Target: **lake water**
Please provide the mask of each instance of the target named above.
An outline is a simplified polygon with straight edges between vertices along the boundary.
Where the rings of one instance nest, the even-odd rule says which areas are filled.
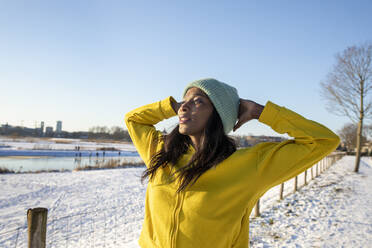
[[[57,156],[59,157],[37,156],[0,156],[0,167],[6,168],[12,170],[16,172],[37,171],[44,170],[72,170],[79,167],[90,165],[90,166],[101,165],[106,164],[112,162],[123,164],[133,162],[140,162],[141,160],[139,156],[133,155],[133,153],[128,154],[122,153],[120,156],[116,155],[107,156],[103,157],[102,155],[98,157],[96,156],[85,156],[65,157]]]

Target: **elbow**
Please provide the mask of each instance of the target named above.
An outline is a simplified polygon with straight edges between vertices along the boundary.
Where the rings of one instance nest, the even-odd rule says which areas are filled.
[[[336,135],[336,138],[334,146],[335,144],[335,148],[333,149],[335,149],[339,146],[341,141],[339,137],[339,136]]]
[[[335,134],[334,134],[330,136],[317,139],[314,143],[311,143],[315,146],[312,148],[317,150],[325,156],[335,151],[339,145],[340,143],[340,137]]]
[[[129,119],[129,113],[126,113],[124,117],[124,122],[127,123]]]
[[[336,149],[339,145],[341,141],[339,136],[335,134],[334,133],[332,140],[331,138],[331,142]]]
[[[129,122],[131,118],[132,114],[133,113],[130,112],[126,113],[124,117],[124,121],[126,124],[129,123]]]
[[[333,136],[329,138],[327,143],[328,143],[327,147],[329,147],[329,153],[330,153],[336,150],[339,145],[341,140],[340,139],[338,135],[334,134]]]
[[[132,116],[130,112],[129,112],[125,114],[124,119],[125,124],[127,128],[128,130],[129,128],[129,124],[131,117]]]
[[[336,135],[336,140],[335,141],[336,147],[339,146],[340,142],[341,142],[340,137]]]

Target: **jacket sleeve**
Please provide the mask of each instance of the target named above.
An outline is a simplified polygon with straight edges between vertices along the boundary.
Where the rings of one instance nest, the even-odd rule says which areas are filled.
[[[309,120],[298,114],[284,107],[279,106],[268,100],[259,118],[259,121],[269,126],[275,131],[281,134],[285,133],[294,138],[281,142],[265,142],[257,145],[258,156],[257,165],[258,181],[264,191],[293,177],[299,174],[319,161],[337,148],[340,142],[339,137],[328,128],[314,121]]]
[[[170,96],[163,100],[150,104],[140,107],[129,112],[125,116],[125,122],[130,136],[140,156],[145,163],[148,168],[152,157],[156,152],[160,150],[161,146],[161,132],[155,129],[154,125],[163,120],[171,117],[176,115],[176,114],[172,107],[171,102],[176,100]]]

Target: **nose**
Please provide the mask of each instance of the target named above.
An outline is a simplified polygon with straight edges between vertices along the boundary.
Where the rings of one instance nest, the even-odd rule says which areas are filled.
[[[187,101],[183,101],[182,103],[181,101],[181,105],[179,110],[183,112],[185,112],[189,110],[189,105]]]

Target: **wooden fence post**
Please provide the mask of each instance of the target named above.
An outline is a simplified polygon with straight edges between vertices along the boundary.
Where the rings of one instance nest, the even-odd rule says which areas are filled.
[[[323,173],[326,169],[326,167],[328,163],[329,158],[326,158],[326,159],[323,166]]]
[[[294,192],[298,191],[297,190],[298,178],[298,177],[299,176],[295,176],[294,188]]]
[[[307,185],[307,168],[304,172],[304,184]]]
[[[333,163],[332,162],[333,158],[331,157],[330,157],[329,162],[326,167],[327,167],[331,166],[329,165]]]
[[[255,217],[259,217],[260,216],[259,207],[259,203],[260,199],[258,199],[255,207]]]
[[[326,166],[327,168],[332,162],[332,157],[331,157],[327,160],[329,160]]]
[[[332,157],[328,158],[328,161],[325,166],[325,168],[326,170],[331,163],[332,159],[333,158],[330,158]]]
[[[284,199],[283,198],[284,184],[284,182],[283,182],[280,187],[280,200]]]
[[[313,172],[313,167],[315,166],[312,166],[311,169],[311,179],[313,180],[314,179]]]
[[[28,231],[28,248],[45,248],[46,246],[46,232],[47,218],[47,214],[48,210],[45,208],[36,208],[32,209],[28,209],[27,213]]]

